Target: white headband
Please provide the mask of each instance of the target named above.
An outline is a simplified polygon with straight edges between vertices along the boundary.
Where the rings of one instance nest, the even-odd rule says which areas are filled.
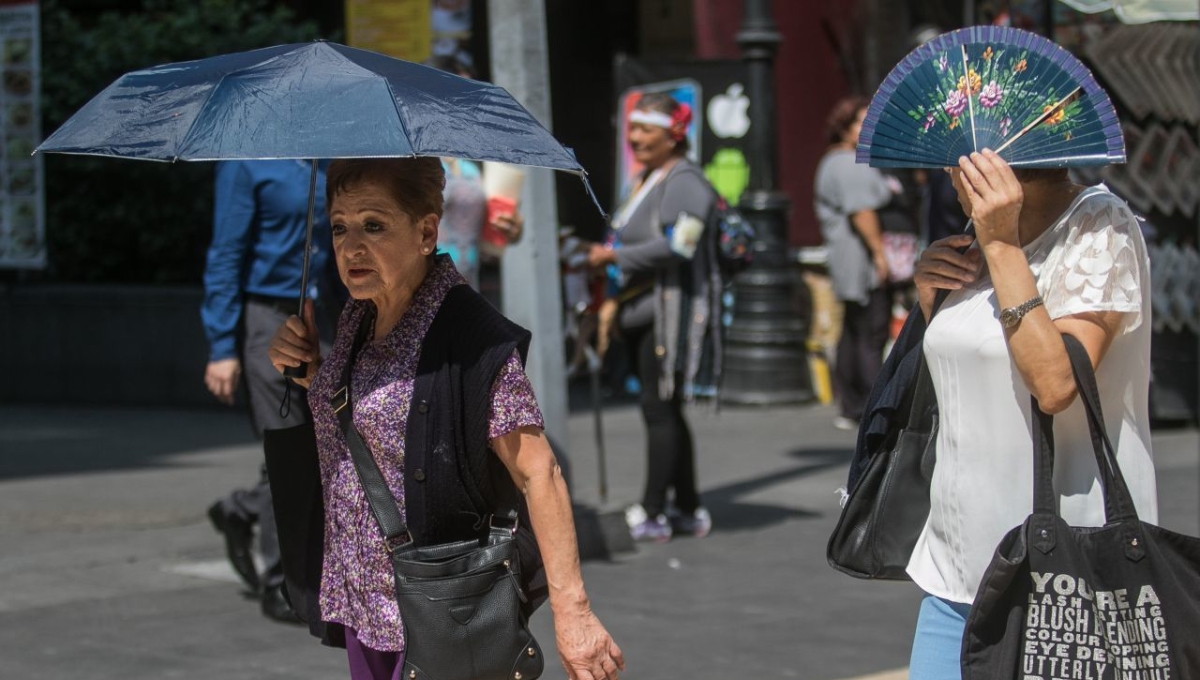
[[[673,118],[667,114],[655,111],[646,111],[635,108],[629,116],[630,123],[642,123],[657,126],[669,130],[674,126],[675,122]]]

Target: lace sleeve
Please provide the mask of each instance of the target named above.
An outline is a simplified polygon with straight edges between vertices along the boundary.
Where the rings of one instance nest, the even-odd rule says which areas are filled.
[[[1042,292],[1050,317],[1057,318],[1086,312],[1111,311],[1127,313],[1123,330],[1128,332],[1141,325],[1143,293],[1149,286],[1149,269],[1145,246],[1135,216],[1119,199],[1109,194],[1082,202],[1070,219],[1065,240],[1058,244],[1061,254],[1040,280]]]

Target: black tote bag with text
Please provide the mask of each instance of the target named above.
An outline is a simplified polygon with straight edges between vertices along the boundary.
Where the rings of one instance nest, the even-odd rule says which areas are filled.
[[[1021,524],[1003,538],[985,575],[968,618],[962,646],[962,680],[1189,680],[1200,678],[1200,540],[1140,521],[1105,429],[1095,379],[1086,351],[1075,337],[1063,335],[1087,416],[1104,494],[1106,523],[1103,527],[1071,527],[1058,515],[1052,483],[1054,451],[1052,419],[1033,404],[1034,470],[1034,512]]]

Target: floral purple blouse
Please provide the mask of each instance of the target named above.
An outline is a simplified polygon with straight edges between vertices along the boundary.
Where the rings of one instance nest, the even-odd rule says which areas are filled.
[[[364,645],[379,651],[404,651],[403,627],[394,594],[394,579],[380,531],[367,502],[345,440],[329,401],[338,386],[355,332],[368,302],[352,300],[341,315],[333,348],[313,380],[309,394],[318,445],[325,506],[325,548],[319,602],[323,619],[350,627]],[[421,343],[449,289],[465,282],[448,256],[439,256],[432,270],[415,294],[412,304],[386,338],[363,345],[351,375],[355,425],[374,456],[403,516],[404,512],[404,451],[406,428]],[[492,385],[492,411],[489,421],[489,438],[493,439],[525,426],[544,427],[542,415],[518,354],[514,352]]]

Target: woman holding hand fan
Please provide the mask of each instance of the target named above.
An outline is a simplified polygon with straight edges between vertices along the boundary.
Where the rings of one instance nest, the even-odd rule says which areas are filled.
[[[1071,181],[1066,167],[1124,161],[1123,141],[1111,103],[1083,66],[1055,44],[1019,30],[982,27],[948,33],[915,50],[893,73],[872,102],[859,143],[859,160],[886,167],[946,167],[975,233],[936,240],[922,255],[914,271],[921,311],[928,321],[923,347],[939,408],[935,466],[930,489],[931,511],[908,564],[908,574],[926,593],[918,619],[909,677],[915,680],[958,679],[965,620],[1000,538],[1027,518],[1033,504],[1033,451],[1030,436],[1031,394],[1045,413],[1054,415],[1055,455],[1054,483],[1060,515],[1072,526],[1101,526],[1105,523],[1104,501],[1091,439],[1061,334],[1073,334],[1086,348],[1096,372],[1107,428],[1141,520],[1156,523],[1156,494],[1148,414],[1150,325],[1150,267],[1138,222],[1127,205],[1103,187],[1085,187]],[[951,291],[933,318],[932,303],[939,288]],[[911,96],[923,88],[928,107],[915,107]]]

